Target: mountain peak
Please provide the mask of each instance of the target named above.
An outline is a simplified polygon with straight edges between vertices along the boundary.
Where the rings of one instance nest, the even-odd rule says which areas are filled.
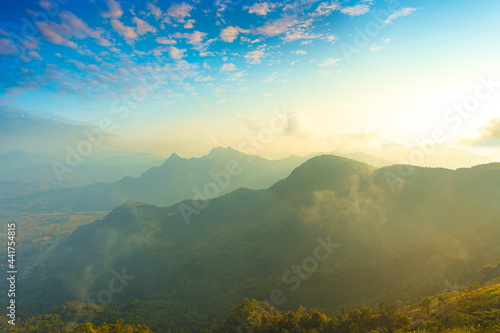
[[[167,160],[178,160],[183,159],[176,153],[172,153]]]
[[[217,156],[233,154],[237,153],[238,154],[243,154],[229,146],[227,147],[222,147],[220,146],[212,148],[212,149],[207,156]]]
[[[352,175],[364,177],[369,177],[370,171],[377,169],[367,164],[339,156],[325,154],[311,158],[293,170],[289,176],[273,185],[271,189],[275,191],[280,191],[284,193],[293,193],[299,188],[304,192],[326,189],[333,189],[337,190],[340,188],[348,187],[350,182],[349,180]]]

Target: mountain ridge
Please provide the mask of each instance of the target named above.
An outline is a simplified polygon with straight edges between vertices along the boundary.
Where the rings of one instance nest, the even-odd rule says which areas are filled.
[[[188,200],[166,207],[160,207],[129,201],[114,210],[103,219],[79,228],[71,235],[39,253],[50,274],[32,285],[40,290],[53,290],[57,284],[66,291],[60,297],[76,293],[81,297],[96,291],[106,280],[110,267],[125,268],[131,274],[139,274],[145,265],[151,273],[116,297],[149,299],[158,294],[165,300],[188,302],[205,311],[220,313],[226,307],[243,298],[269,299],[269,293],[276,288],[286,293],[287,302],[282,307],[289,308],[299,305],[317,305],[332,311],[347,303],[360,304],[361,300],[387,296],[387,301],[402,295],[407,298],[416,297],[429,288],[435,289],[452,273],[466,279],[472,276],[464,273],[496,258],[500,245],[495,241],[500,235],[500,208],[497,197],[500,173],[495,170],[483,169],[452,170],[415,167],[415,173],[393,192],[387,184],[384,175],[385,170],[336,156],[320,156],[300,165],[285,179],[268,189],[254,190],[241,188],[205,202]],[[326,262],[318,263],[318,269],[303,279],[292,273],[284,281],[281,276],[295,265],[302,263],[305,255],[312,255],[320,237],[323,242],[339,243]],[[412,272],[405,260],[419,265],[426,260],[433,265],[425,264],[427,280],[401,279],[402,272]],[[195,210],[187,224],[180,210],[181,203]],[[460,259],[454,259],[458,244],[469,254]],[[33,297],[47,297],[29,287],[22,286]],[[290,293],[291,280],[301,288]],[[463,236],[474,236],[470,245]],[[480,229],[489,221],[496,221],[485,229]],[[439,251],[428,251],[439,246]],[[468,197],[472,192],[477,197]],[[485,241],[488,247],[480,246]]]

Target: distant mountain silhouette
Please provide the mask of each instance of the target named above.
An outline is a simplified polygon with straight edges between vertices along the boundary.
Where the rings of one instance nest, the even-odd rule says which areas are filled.
[[[212,198],[229,192],[240,187],[246,187],[256,189],[267,188],[277,181],[289,175],[292,170],[306,160],[306,157],[291,157],[279,160],[269,160],[256,156],[250,156],[230,148],[217,147],[211,150],[208,155],[198,158],[182,158],[174,153],[161,165],[148,169],[139,177],[125,177],[117,182],[105,184],[99,183],[80,188],[47,191],[21,197],[3,200],[12,207],[22,207],[26,210],[39,211],[50,211],[54,210],[69,211],[91,211],[110,210],[127,200],[136,200],[146,203],[160,205],[170,205],[185,199],[195,198],[199,192],[203,198]]]
[[[299,305],[318,306],[327,310],[336,310],[348,303],[355,305],[420,297],[426,290],[439,291],[447,286],[445,280],[456,279],[464,282],[479,278],[477,271],[486,262],[496,262],[500,248],[500,171],[495,168],[477,168],[453,170],[413,167],[413,174],[391,187],[388,182],[389,176],[409,167],[398,165],[378,169],[369,165],[337,156],[325,155],[312,158],[293,170],[289,176],[265,190],[238,189],[207,202],[188,200],[169,207],[160,207],[129,201],[116,208],[104,219],[78,228],[71,235],[44,249],[38,246],[33,260],[42,261],[47,267],[47,276],[21,288],[23,298],[65,300],[93,295],[109,282],[111,269],[124,269],[128,275],[140,276],[140,282],[131,284],[116,298],[160,299],[191,304],[205,311],[219,314],[233,303],[246,297],[269,301],[272,290],[279,290],[287,300],[275,305],[281,308],[293,308]],[[194,173],[197,169],[186,160],[174,155],[161,166],[148,172],[152,175],[166,168],[172,173]],[[218,165],[214,153],[198,160],[199,164]],[[188,207],[189,225],[180,207]],[[216,150],[236,157],[235,153]]]

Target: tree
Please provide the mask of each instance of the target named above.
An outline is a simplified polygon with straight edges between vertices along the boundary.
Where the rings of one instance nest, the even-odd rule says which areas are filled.
[[[401,315],[396,321],[394,324],[394,325],[397,329],[401,329],[405,332],[407,332],[408,329],[411,328],[411,320],[408,316],[404,315]]]
[[[426,316],[428,319],[429,315],[429,310],[430,306],[432,303],[432,298],[428,296],[429,297],[426,297],[421,301],[420,306],[426,310]]]

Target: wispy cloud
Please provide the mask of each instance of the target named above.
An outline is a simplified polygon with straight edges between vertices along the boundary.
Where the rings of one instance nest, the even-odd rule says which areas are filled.
[[[124,25],[120,20],[116,19],[111,19],[111,24],[115,31],[125,39],[129,44],[133,43],[133,42],[137,37],[138,36],[134,28]]]
[[[107,5],[109,10],[107,12],[103,12],[101,15],[105,18],[120,18],[123,14],[123,12],[120,5],[117,1],[113,0],[104,0]]]
[[[137,26],[136,31],[138,35],[143,35],[149,32],[156,33],[157,31],[157,29],[149,24],[149,23],[137,17],[134,17],[132,20],[136,25]]]
[[[255,51],[251,51],[244,55],[245,58],[248,63],[252,64],[256,64],[261,63],[262,59],[265,55],[265,52],[262,50],[253,50]]]
[[[175,44],[177,43],[176,40],[166,37],[157,37],[155,40],[157,43],[165,45],[171,44]]]
[[[46,23],[44,22],[37,22],[37,27],[41,33],[44,39],[54,44],[66,46],[76,50],[77,44],[60,35],[65,34],[67,35],[71,33],[71,29],[68,25],[64,24],[59,25],[53,22]]]
[[[369,5],[363,4],[358,4],[358,5],[347,7],[345,7],[340,10],[341,12],[342,13],[351,16],[358,16],[363,15],[369,12]]]
[[[416,8],[406,7],[394,13],[388,17],[385,21],[386,24],[391,24],[393,20],[397,19],[398,18],[410,15],[415,11],[421,8]]]
[[[274,9],[276,5],[272,3],[268,2],[257,2],[251,6],[244,6],[243,8],[247,10],[250,14],[254,13],[258,15],[265,16]]]
[[[269,37],[277,36],[283,34],[291,27],[297,24],[298,22],[295,17],[291,17],[286,16],[275,20],[266,22],[263,26],[257,28],[256,31],[259,34]]]
[[[177,20],[177,21],[184,22],[187,17],[190,17],[190,12],[194,7],[189,4],[185,2],[181,2],[183,3],[176,3],[172,4],[166,12],[167,16],[171,17]]]
[[[14,45],[10,39],[6,38],[0,38],[0,55],[14,55],[18,53],[19,51],[19,49]]]
[[[161,9],[154,4],[150,2],[148,2],[147,7],[150,13],[154,16],[156,20],[159,20],[163,15],[163,13]]]
[[[482,136],[482,138],[487,139],[500,139],[500,118],[496,118],[489,121],[488,124],[480,128],[479,129],[480,132]]]
[[[236,70],[236,66],[232,63],[225,63],[220,69],[220,71],[225,72],[234,71]]]
[[[316,9],[315,14],[318,15],[329,15],[334,11],[340,9],[340,7],[337,3],[329,4],[325,2],[322,2]]]
[[[318,63],[318,66],[323,67],[337,66],[338,64],[342,59],[340,58],[327,58],[322,61],[323,62]]]
[[[220,36],[223,41],[231,43],[232,42],[236,39],[239,33],[246,33],[249,31],[238,27],[233,26],[229,26],[221,30],[220,35]]]
[[[187,49],[178,49],[177,47],[171,46],[170,46],[168,50],[169,50],[169,54],[172,59],[177,60],[182,59],[186,50]]]

